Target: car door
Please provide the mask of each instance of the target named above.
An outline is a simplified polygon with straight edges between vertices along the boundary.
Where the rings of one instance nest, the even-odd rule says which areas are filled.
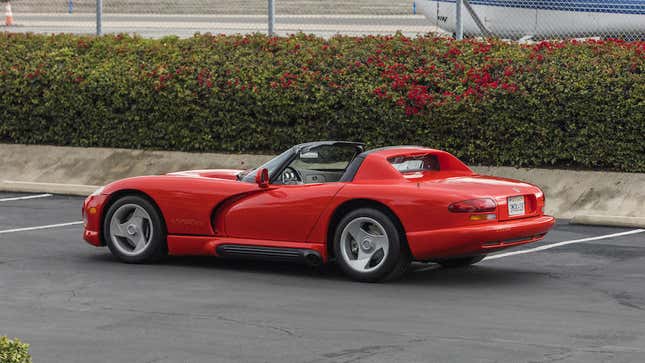
[[[343,187],[344,183],[340,182],[323,183],[288,185],[270,185],[269,187],[250,194],[231,205],[223,217],[225,234],[229,237],[262,240],[304,242],[320,216],[336,194]]]
[[[345,183],[340,181],[344,172],[350,163],[362,150],[362,145],[356,143],[340,142],[320,142],[307,144],[296,150],[275,170],[268,185],[244,196],[230,205],[224,213],[224,232],[228,237],[280,241],[305,242],[323,212],[337,193],[341,190]]]

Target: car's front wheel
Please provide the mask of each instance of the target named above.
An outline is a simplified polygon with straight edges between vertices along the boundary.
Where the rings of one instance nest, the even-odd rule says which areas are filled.
[[[371,282],[394,279],[401,276],[409,267],[411,260],[411,255],[394,222],[389,215],[377,209],[369,208],[362,208],[350,212],[342,218],[336,229],[334,237],[334,250],[338,264],[345,274],[358,281]]]
[[[160,214],[152,203],[145,198],[135,195],[129,195],[119,199],[110,206],[104,220],[103,229],[106,243],[112,253],[121,260],[128,263],[142,263],[155,261],[167,255],[166,232]]]

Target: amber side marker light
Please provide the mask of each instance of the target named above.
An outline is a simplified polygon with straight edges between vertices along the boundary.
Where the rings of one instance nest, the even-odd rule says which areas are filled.
[[[82,208],[82,216],[84,224],[84,226],[87,226],[88,222],[88,214],[89,214],[93,215],[97,213],[97,209],[95,207],[91,207],[88,209],[88,213],[87,215],[84,208]]]
[[[477,199],[474,199],[457,202],[450,204],[448,208],[450,212],[459,213],[477,213],[494,212],[497,206],[496,202],[490,198],[481,198]]]
[[[470,220],[472,221],[476,221],[495,220],[496,218],[496,214],[492,213],[494,214],[474,214],[469,217]]]

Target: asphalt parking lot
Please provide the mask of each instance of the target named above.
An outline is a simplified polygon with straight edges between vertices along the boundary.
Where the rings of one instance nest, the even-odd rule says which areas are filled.
[[[202,258],[172,258],[157,265],[128,265],[117,262],[105,248],[95,248],[81,241],[82,224],[59,225],[80,221],[82,197],[54,196],[20,199],[28,194],[0,193],[0,334],[19,338],[30,343],[35,362],[475,362],[645,362],[645,232],[633,229],[579,226],[560,221],[543,242],[506,251],[515,253],[487,260],[469,269],[454,270],[419,264],[400,281],[384,284],[363,284],[350,281],[331,268],[315,270],[302,266]],[[615,236],[589,240],[606,234]],[[60,225],[42,229],[27,228]]]

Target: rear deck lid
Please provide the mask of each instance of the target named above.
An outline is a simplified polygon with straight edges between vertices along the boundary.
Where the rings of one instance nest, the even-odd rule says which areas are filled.
[[[430,187],[435,187],[443,192],[455,194],[456,198],[470,199],[492,197],[497,202],[497,214],[500,221],[530,217],[542,214],[544,202],[543,192],[536,186],[523,182],[515,180],[481,175],[471,175],[467,176],[458,176],[441,179],[425,179],[422,183]]]

